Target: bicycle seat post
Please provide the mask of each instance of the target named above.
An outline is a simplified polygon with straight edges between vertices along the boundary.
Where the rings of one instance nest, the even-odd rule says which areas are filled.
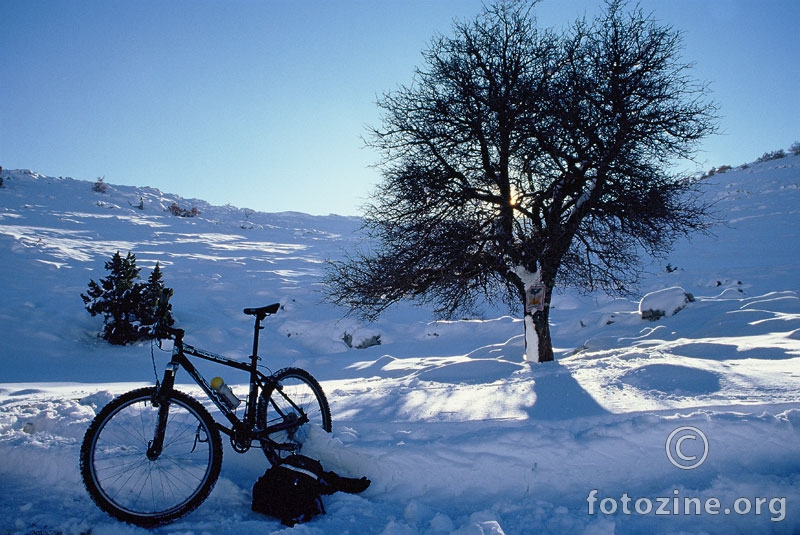
[[[254,364],[258,359],[258,353],[259,331],[263,329],[261,322],[268,316],[276,313],[280,307],[280,303],[276,303],[271,305],[254,308],[246,308],[242,311],[246,314],[255,316],[255,320],[253,342],[253,352],[251,357]]]
[[[255,319],[253,341],[253,348],[251,357],[255,363],[258,359],[259,332],[264,328],[261,324],[262,319],[265,317],[260,314],[256,314]]]

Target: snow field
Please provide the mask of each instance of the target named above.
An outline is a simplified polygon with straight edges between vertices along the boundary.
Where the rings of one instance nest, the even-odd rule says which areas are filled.
[[[521,319],[488,308],[481,319],[432,323],[428,310],[402,305],[375,324],[365,325],[322,302],[318,283],[326,260],[363,243],[354,218],[257,213],[185,199],[150,188],[109,187],[106,194],[93,193],[89,182],[40,176],[32,172],[4,171],[0,200],[0,326],[0,534],[330,534],[505,534],[800,533],[800,286],[800,254],[792,245],[800,234],[800,157],[790,157],[716,175],[708,192],[726,223],[709,235],[682,242],[668,258],[653,264],[636,297],[624,300],[557,292],[551,317],[557,362],[541,365],[524,361]],[[96,412],[114,396],[154,381],[150,344],[113,348],[96,338],[101,321],[86,314],[79,297],[90,279],[104,277],[103,263],[117,250],[135,252],[143,277],[159,261],[167,285],[175,289],[174,314],[191,344],[244,359],[249,353],[252,322],[240,309],[280,301],[283,307],[262,332],[263,364],[273,370],[290,365],[304,367],[320,380],[332,407],[334,433],[315,435],[303,451],[343,474],[370,476],[373,485],[362,495],[335,494],[324,501],[328,514],[292,529],[249,511],[250,487],[266,467],[260,450],[238,456],[226,444],[221,478],[208,500],[190,516],[152,531],[117,523],[94,506],[80,482],[77,458],[84,431]],[[675,466],[667,452],[706,460],[691,471]],[[695,435],[670,448],[669,437],[682,427],[704,434],[708,447]],[[177,218],[164,212],[173,203],[201,210],[197,218]],[[381,345],[355,350],[343,343],[344,332],[352,335],[352,345],[380,334]],[[640,311],[655,308],[668,312],[656,321],[642,320]],[[157,348],[152,352],[159,375],[169,356]],[[226,382],[240,389],[241,377],[225,375]],[[220,369],[200,368],[209,379]],[[180,389],[197,394],[197,388],[181,384]]]

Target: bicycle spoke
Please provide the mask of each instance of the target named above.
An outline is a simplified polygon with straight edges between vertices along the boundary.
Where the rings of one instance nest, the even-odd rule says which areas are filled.
[[[275,381],[274,386],[262,393],[259,403],[257,420],[261,428],[269,434],[269,440],[261,440],[262,448],[271,462],[281,453],[299,449],[308,438],[312,429],[317,427],[330,432],[330,411],[322,389],[313,377],[307,371],[297,368],[287,368],[276,373],[273,377]]]
[[[99,421],[90,427],[82,451],[82,471],[87,488],[95,501],[108,512],[119,518],[146,526],[157,525],[164,519],[180,516],[200,503],[211,489],[218,475],[221,462],[221,443],[211,418],[197,402],[175,392],[165,402],[169,408],[161,453],[155,458],[148,457],[148,449],[156,431],[159,408],[152,406],[150,393],[152,388],[127,394],[109,414],[98,415]],[[148,392],[136,396],[137,392]]]

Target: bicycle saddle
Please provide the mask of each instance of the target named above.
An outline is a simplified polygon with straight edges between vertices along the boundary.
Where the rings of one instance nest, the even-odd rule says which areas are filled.
[[[280,303],[275,303],[267,306],[252,308],[245,308],[243,311],[244,314],[262,317],[262,318],[276,313],[280,307]]]

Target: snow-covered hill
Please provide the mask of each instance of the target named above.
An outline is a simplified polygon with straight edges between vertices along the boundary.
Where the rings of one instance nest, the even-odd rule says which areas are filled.
[[[154,533],[230,534],[273,533],[443,534],[614,533],[795,533],[800,531],[800,259],[800,157],[794,156],[715,174],[707,191],[725,224],[676,248],[666,262],[653,263],[636,300],[560,293],[554,297],[553,332],[558,361],[535,366],[523,361],[520,320],[489,309],[482,319],[434,323],[426,309],[401,306],[377,324],[363,325],[322,301],[319,282],[326,260],[362,243],[357,218],[261,213],[182,198],[153,189],[107,185],[105,193],[95,192],[91,182],[42,176],[30,171],[3,171],[0,193],[0,452],[0,534],[131,534],[148,532],[116,522],[95,507],[82,487],[77,466],[78,445],[93,414],[115,395],[154,380],[150,344],[113,348],[97,338],[101,320],[88,315],[79,296],[90,280],[106,276],[103,264],[117,251],[134,253],[144,276],[158,261],[167,285],[175,289],[174,312],[192,344],[244,358],[249,352],[251,322],[240,309],[280,301],[283,309],[269,320],[261,338],[267,365],[274,369],[289,365],[303,366],[320,379],[332,405],[334,433],[308,443],[306,452],[342,473],[370,476],[374,483],[362,496],[334,495],[326,500],[327,515],[291,530],[249,511],[249,490],[265,465],[258,451],[239,456],[227,447],[220,480],[207,502],[191,515]],[[675,467],[667,454],[668,437],[684,426],[696,433],[681,443],[686,457],[703,455],[699,431],[707,437],[706,462],[691,471]],[[683,305],[678,313],[653,322],[642,320],[638,310],[654,304]],[[381,345],[352,350],[342,341],[346,332],[354,344],[380,335]],[[173,204],[198,216],[178,217],[168,211]],[[169,357],[156,348],[155,361],[159,373]]]

